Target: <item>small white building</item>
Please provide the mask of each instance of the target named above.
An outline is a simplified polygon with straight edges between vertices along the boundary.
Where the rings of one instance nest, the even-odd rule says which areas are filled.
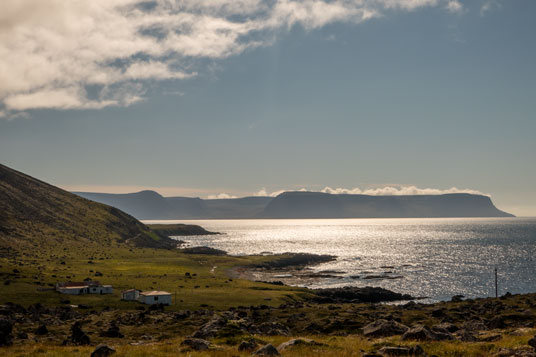
[[[96,281],[85,281],[83,282],[65,282],[56,284],[56,291],[57,291],[63,294],[77,295],[86,294],[113,294],[113,287],[110,285],[103,285]]]
[[[144,291],[139,293],[139,301],[142,303],[151,305],[158,304],[171,305],[172,302],[171,293],[164,291]]]
[[[139,299],[140,294],[140,290],[134,289],[130,289],[122,291],[121,295],[121,299],[125,301],[138,301]]]

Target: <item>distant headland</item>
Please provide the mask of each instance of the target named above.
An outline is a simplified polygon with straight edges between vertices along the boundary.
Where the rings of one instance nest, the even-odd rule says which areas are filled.
[[[118,194],[79,192],[73,193],[88,199],[116,207],[140,219],[150,220],[163,219],[298,219],[321,218],[430,218],[453,217],[514,217],[513,215],[496,208],[489,196],[463,193],[432,195],[376,196],[357,194],[332,194],[317,192],[285,192],[275,197],[249,197],[230,199],[206,199],[183,197],[164,197],[153,191],[142,191],[136,193]]]

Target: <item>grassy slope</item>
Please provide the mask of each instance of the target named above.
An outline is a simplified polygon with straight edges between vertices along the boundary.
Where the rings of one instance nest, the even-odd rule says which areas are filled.
[[[39,250],[45,249],[49,245],[60,245],[69,249],[78,249],[87,245],[111,246],[117,243],[130,243],[130,245],[164,247],[171,246],[172,241],[167,238],[156,234],[136,219],[115,208],[87,200],[2,165],[0,165],[0,248],[18,248],[22,247]]]

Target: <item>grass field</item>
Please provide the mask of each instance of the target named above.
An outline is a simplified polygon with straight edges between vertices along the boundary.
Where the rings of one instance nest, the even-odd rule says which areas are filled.
[[[70,250],[65,250],[59,246],[41,246],[30,252],[22,252],[18,257],[0,258],[0,276],[3,280],[0,295],[0,303],[15,302],[24,305],[40,302],[47,305],[58,305],[62,299],[69,299],[72,304],[82,304],[97,308],[107,306],[120,309],[132,309],[137,303],[120,301],[120,292],[125,289],[134,288],[142,290],[164,290],[173,294],[173,305],[170,309],[197,309],[206,304],[213,309],[226,309],[232,306],[258,304],[277,305],[290,300],[299,299],[300,294],[307,294],[304,289],[238,280],[229,279],[227,271],[233,267],[241,265],[257,264],[270,258],[259,256],[237,257],[184,254],[176,250],[113,247],[102,249],[96,246],[70,246]],[[52,289],[55,283],[63,281],[81,281],[88,277],[101,283],[113,285],[114,295],[83,295],[77,296],[60,294],[54,291],[42,291],[48,289]]]

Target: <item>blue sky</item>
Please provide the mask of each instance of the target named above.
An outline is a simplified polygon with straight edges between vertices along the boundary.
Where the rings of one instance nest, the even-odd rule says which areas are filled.
[[[535,1],[372,0],[368,1],[271,1],[243,0],[236,2],[159,1],[149,8],[140,8],[135,0],[121,0],[122,9],[98,1],[88,10],[82,1],[62,18],[74,18],[63,27],[34,20],[41,10],[30,1],[8,2],[8,15],[0,23],[0,51],[0,75],[0,129],[0,162],[67,189],[130,193],[148,187],[164,194],[207,197],[222,194],[238,196],[292,189],[322,190],[326,187],[353,192],[395,187],[402,192],[407,186],[440,190],[469,189],[490,194],[497,207],[519,215],[536,215],[536,100]],[[101,26],[69,31],[81,11]],[[149,19],[147,28],[154,43],[144,42],[139,28],[129,23]],[[166,29],[182,36],[160,35]],[[126,18],[122,28],[111,26]]]

